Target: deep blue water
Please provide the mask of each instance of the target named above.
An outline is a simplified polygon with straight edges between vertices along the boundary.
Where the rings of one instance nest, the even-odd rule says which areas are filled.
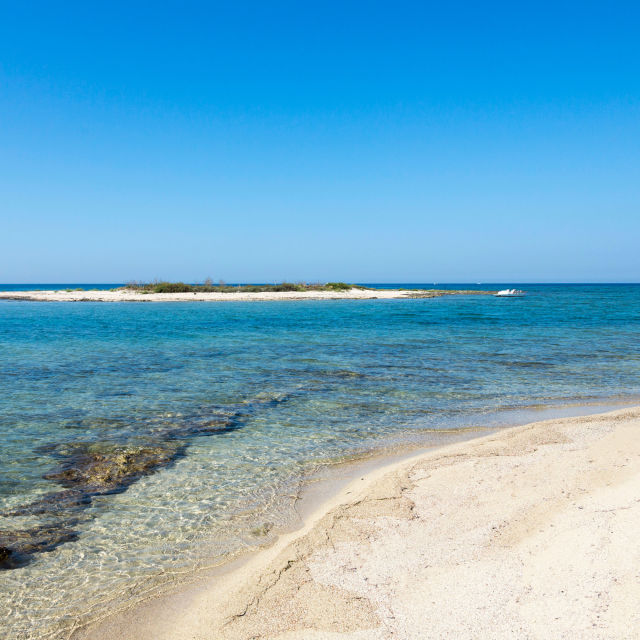
[[[78,283],[50,283],[4,284],[0,283],[0,291],[25,291],[48,290],[83,289],[109,290],[113,288],[124,286],[124,284],[114,283],[100,283],[96,284]]]
[[[80,303],[0,302],[0,546],[16,545],[11,532],[54,539],[46,553],[21,553],[17,565],[0,573],[0,616],[12,614],[14,637],[28,629],[55,629],[61,616],[81,615],[84,608],[141,580],[195,563],[203,546],[222,554],[252,542],[250,531],[259,523],[285,521],[283,497],[302,474],[317,465],[396,442],[433,438],[433,430],[487,424],[506,409],[616,398],[632,400],[640,394],[640,285],[519,285],[529,293],[525,298],[501,299],[486,295],[403,300],[179,303]],[[139,475],[99,487],[76,480],[90,456],[139,455],[142,450],[148,465]],[[20,604],[29,593],[28,611]],[[452,288],[480,288],[469,284]]]

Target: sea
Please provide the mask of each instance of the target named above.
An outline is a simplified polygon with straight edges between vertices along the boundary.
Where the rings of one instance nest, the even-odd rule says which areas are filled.
[[[495,290],[508,287],[524,289],[527,296],[509,299],[485,295],[458,295],[428,299],[133,303],[0,301],[0,636],[8,640],[67,637],[79,624],[266,543],[300,518],[295,504],[308,485],[331,469],[379,454],[439,445],[542,417],[640,404],[640,284],[475,284],[395,283],[383,287]],[[119,284],[0,284],[1,290],[111,288]]]

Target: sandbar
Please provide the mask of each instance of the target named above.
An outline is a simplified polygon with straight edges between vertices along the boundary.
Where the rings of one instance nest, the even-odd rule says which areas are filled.
[[[338,300],[342,299],[359,300],[413,298],[431,298],[449,295],[487,295],[493,292],[468,290],[435,290],[381,289],[368,289],[356,288],[334,291],[313,290],[305,291],[226,292],[145,293],[124,288],[115,290],[72,290],[0,291],[0,300],[13,300],[63,302],[172,302],[199,301],[203,302],[230,301],[268,301],[291,300]]]

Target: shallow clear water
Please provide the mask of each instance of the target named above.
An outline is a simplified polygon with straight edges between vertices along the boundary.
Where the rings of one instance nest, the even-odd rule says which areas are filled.
[[[0,547],[14,545],[17,531],[51,550],[19,553],[14,567],[0,571],[0,621],[4,638],[55,636],[110,597],[139,593],[163,579],[265,539],[262,533],[293,518],[291,503],[301,477],[316,466],[399,442],[437,442],[439,430],[509,421],[499,413],[514,408],[611,398],[630,399],[640,394],[640,285],[573,286],[526,286],[529,296],[517,299],[472,296],[406,300],[185,303],[43,303],[8,301],[0,303]],[[143,450],[145,465],[138,473],[101,479],[102,485],[78,481],[78,470],[96,451],[100,460],[124,452],[136,461]]]

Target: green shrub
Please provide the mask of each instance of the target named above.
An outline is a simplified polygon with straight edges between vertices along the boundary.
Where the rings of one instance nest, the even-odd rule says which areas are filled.
[[[173,293],[192,292],[198,289],[197,287],[180,282],[175,283],[165,282],[157,283],[153,286],[153,292],[158,293]]]
[[[268,288],[264,289],[277,292],[287,292],[300,291],[304,290],[304,286],[292,283],[284,282],[280,284],[272,285]]]
[[[352,288],[352,285],[344,283],[345,282],[328,282],[330,283],[326,283],[325,287],[328,289],[336,291],[341,291],[348,290]]]
[[[320,291],[346,291],[352,288],[364,288],[342,282],[330,282],[325,284],[313,283],[300,283],[284,282],[277,284],[252,284],[233,286],[228,285],[221,281],[218,285],[214,285],[208,277],[203,284],[188,284],[181,282],[174,283],[165,281],[149,283],[145,283],[133,281],[127,284],[125,288],[144,293],[188,293],[204,292],[227,293],[240,292],[244,293],[277,292]]]

